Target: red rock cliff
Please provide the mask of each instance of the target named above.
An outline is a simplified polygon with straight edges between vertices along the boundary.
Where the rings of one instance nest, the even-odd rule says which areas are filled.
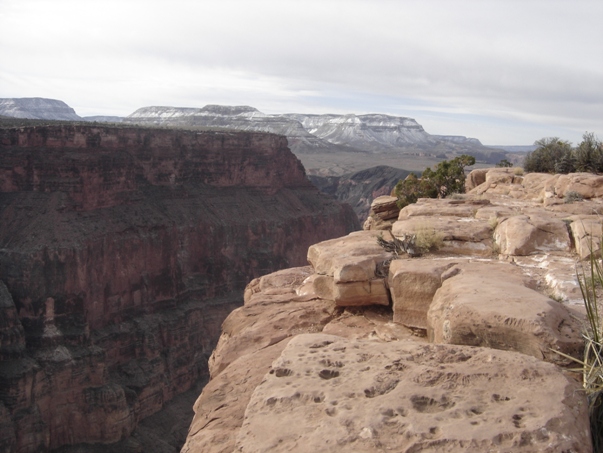
[[[85,126],[52,126],[0,130],[0,281],[0,332],[0,451],[40,451],[72,444],[117,442],[129,436],[141,419],[162,409],[167,402],[206,376],[207,358],[218,338],[221,321],[232,308],[242,303],[242,290],[250,279],[277,269],[305,263],[308,246],[321,240],[342,235],[358,227],[352,210],[325,198],[308,182],[301,164],[288,149],[286,139],[272,134],[186,131]]]

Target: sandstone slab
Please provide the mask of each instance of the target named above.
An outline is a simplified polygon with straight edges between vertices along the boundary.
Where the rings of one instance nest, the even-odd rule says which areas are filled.
[[[427,313],[436,292],[442,284],[442,274],[448,269],[456,264],[457,262],[416,259],[411,260],[395,260],[391,262],[388,283],[392,297],[393,311],[393,320],[408,327],[424,329],[428,329]]]
[[[217,375],[232,362],[239,357],[273,345],[300,333],[319,332],[334,316],[335,306],[319,299],[307,301],[292,301],[293,297],[282,296],[276,299],[268,296],[264,301],[241,307],[232,311],[222,325],[222,331],[218,343],[209,360],[209,371],[212,378]],[[235,336],[238,341],[228,341]]]
[[[575,192],[585,199],[598,198],[603,197],[603,176],[597,175],[590,173],[572,173],[568,174],[558,175],[558,177],[550,179],[545,187],[545,192],[552,194],[557,197],[562,198],[569,192]]]
[[[312,280],[317,295],[322,298],[333,300],[337,306],[347,306],[370,305],[374,304],[389,305],[389,298],[385,283],[384,275],[380,275],[380,269],[392,258],[392,254],[384,250],[377,242],[378,233],[371,231],[363,231],[350,234],[345,237],[316,244],[308,248],[308,259],[317,275]]]
[[[502,255],[526,255],[556,251],[569,251],[571,247],[571,241],[566,223],[560,219],[540,214],[532,214],[528,215],[519,215],[504,219],[497,225],[493,237]]]
[[[565,365],[572,362],[553,351],[559,351],[575,357],[581,357],[583,346],[580,323],[574,319],[563,305],[526,286],[526,280],[514,266],[503,263],[463,263],[450,268],[444,276],[442,285],[437,291],[427,313],[429,339],[436,343],[471,345],[516,351],[543,360]]]
[[[245,409],[255,388],[263,379],[265,374],[270,370],[272,362],[278,357],[288,342],[282,341],[275,344],[259,350],[251,354],[246,354],[239,357],[225,370],[213,378],[204,388],[194,406],[195,416],[191,424],[186,442],[181,451],[183,453],[195,452],[216,453],[233,453],[235,445],[235,434],[242,425]]]
[[[573,216],[568,219],[572,221],[570,226],[575,245],[576,251],[581,260],[589,259],[591,255],[599,257],[601,252],[601,243],[603,235],[603,223],[600,216]]]
[[[448,215],[440,217],[430,216],[414,216],[395,222],[392,227],[392,234],[398,238],[402,238],[412,235],[438,236],[442,242],[442,246],[437,250],[437,254],[468,255],[488,257],[493,254],[492,230],[488,221],[477,219],[473,217],[457,217]]]
[[[291,340],[251,396],[236,443],[235,452],[374,452],[378,451],[425,452],[552,452],[570,451],[578,453],[591,451],[587,407],[579,391],[579,384],[558,371],[555,366],[521,354],[462,346],[422,345],[412,342],[382,343],[348,340],[333,335],[314,334],[298,336]]]
[[[389,293],[386,287],[386,278],[373,278],[360,281],[342,282],[337,282],[333,277],[315,274],[306,281],[313,285],[313,290],[316,295],[322,299],[332,300],[337,306],[347,307],[358,306],[383,305],[389,305]]]
[[[444,216],[463,217],[474,217],[477,210],[490,204],[489,199],[483,199],[468,197],[469,198],[457,199],[452,198],[446,199],[436,199],[424,198],[420,199],[415,203],[409,205],[403,208],[400,212],[398,219],[401,220],[416,216],[435,216],[440,217]]]

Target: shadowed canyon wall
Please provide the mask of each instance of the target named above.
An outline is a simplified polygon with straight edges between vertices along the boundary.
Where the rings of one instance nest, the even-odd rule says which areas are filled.
[[[194,132],[154,129],[62,125],[0,130],[0,451],[45,451],[73,444],[118,442],[128,437],[142,419],[161,410],[166,403],[207,377],[207,359],[219,336],[221,322],[232,309],[242,303],[242,290],[251,279],[281,268],[305,264],[308,246],[322,240],[343,235],[359,227],[352,209],[322,196],[307,179],[302,165],[288,149],[286,138],[268,133]]]

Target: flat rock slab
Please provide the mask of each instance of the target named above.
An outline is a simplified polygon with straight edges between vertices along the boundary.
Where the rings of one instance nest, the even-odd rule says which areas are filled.
[[[601,251],[601,245],[603,234],[603,222],[600,216],[592,215],[578,215],[568,218],[572,222],[570,226],[575,243],[575,247],[580,259],[585,260],[589,259],[592,253],[595,257],[600,257]]]
[[[436,292],[442,285],[442,274],[448,269],[458,263],[456,262],[428,259],[413,259],[411,260],[395,260],[391,262],[388,283],[392,297],[393,311],[393,321],[409,327],[423,329],[428,329],[427,314]]]
[[[332,300],[337,306],[389,305],[389,298],[384,277],[380,272],[384,265],[392,258],[392,254],[386,251],[378,244],[377,239],[382,233],[371,231],[362,231],[353,233],[344,237],[315,244],[308,249],[308,260],[317,274],[310,278],[316,294],[321,298]]]
[[[433,216],[414,216],[395,222],[392,227],[392,234],[398,238],[402,238],[412,235],[428,234],[433,231],[443,239],[443,245],[437,250],[438,254],[477,256],[487,257],[493,255],[492,229],[488,221],[469,217],[457,217],[450,215],[439,217]]]
[[[580,323],[572,317],[565,306],[526,286],[526,280],[515,266],[504,263],[460,263],[446,271],[448,275],[442,275],[443,283],[436,293],[427,313],[428,337],[435,343],[471,345],[516,351],[562,365],[570,364],[569,360],[551,350],[556,350],[575,357],[581,357],[583,346]]]
[[[271,364],[280,354],[287,344],[286,340],[259,350],[252,354],[243,355],[237,359],[221,373],[210,380],[195,403],[194,408],[195,415],[191,424],[186,442],[181,451],[183,453],[233,453],[235,441],[233,433],[240,428],[243,422],[244,412],[254,389],[262,381],[263,377],[271,368]]]
[[[378,244],[377,239],[382,233],[370,231],[359,231],[343,237],[318,243],[309,247],[308,252],[308,261],[312,266],[317,274],[326,275],[334,277],[336,283],[340,283],[369,280],[375,277],[376,264],[393,257]]]
[[[444,216],[465,217],[474,217],[477,210],[490,204],[490,200],[484,199],[471,198],[463,199],[440,199],[422,198],[415,203],[408,205],[401,210],[399,216],[399,220],[403,220],[411,217],[420,216],[433,216],[440,217]]]
[[[560,219],[554,218],[550,215],[531,214],[514,216],[503,220],[499,223],[494,232],[494,239],[503,255],[526,255],[556,251],[570,252],[571,246],[571,241],[566,223]]]
[[[237,440],[235,452],[446,452],[572,452],[591,452],[587,408],[577,383],[560,372],[555,366],[521,354],[470,347],[420,344],[404,341],[385,343],[351,340],[324,334],[305,334],[292,338],[251,396]]]

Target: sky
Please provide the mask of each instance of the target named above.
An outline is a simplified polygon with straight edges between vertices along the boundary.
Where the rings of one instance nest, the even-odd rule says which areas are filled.
[[[0,98],[40,97],[63,100],[81,116],[100,115],[127,116],[139,108],[149,106],[202,107],[208,104],[250,105],[265,113],[381,113],[414,118],[431,134],[472,136],[487,145],[529,145],[541,138],[555,136],[578,144],[584,132],[593,132],[603,140],[603,0],[102,0],[0,0]]]

